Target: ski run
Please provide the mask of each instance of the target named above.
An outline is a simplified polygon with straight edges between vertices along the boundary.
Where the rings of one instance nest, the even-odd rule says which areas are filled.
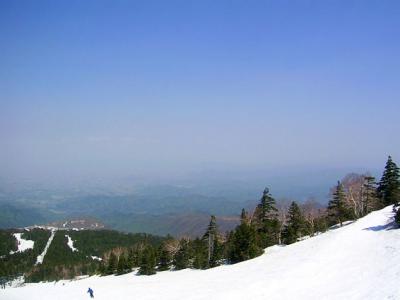
[[[274,246],[266,249],[265,254],[257,258],[233,265],[227,265],[207,270],[164,271],[152,276],[137,276],[133,273],[117,276],[91,277],[78,280],[28,284],[22,287],[0,290],[0,299],[14,300],[79,299],[89,299],[88,286],[94,290],[95,299],[142,299],[161,299],[165,300],[190,299],[244,299],[248,300],[261,299],[336,299],[340,300],[349,299],[400,299],[399,281],[400,277],[400,230],[392,229],[393,216],[392,207],[390,206],[374,212],[355,222],[288,246]],[[53,231],[49,243],[54,235]]]
[[[44,250],[43,251],[37,258],[36,265],[38,264],[42,264],[45,256],[51,244],[56,232],[56,229],[52,229],[51,232],[51,236],[50,236],[48,241],[46,245]]]
[[[13,254],[17,252],[23,252],[29,249],[33,249],[34,243],[34,241],[24,239],[21,237],[22,233],[15,233],[13,234],[17,241],[18,248],[17,251],[10,251],[10,254]]]
[[[74,252],[79,250],[75,248],[73,244],[74,244],[74,243],[70,236],[69,235],[65,235],[65,236],[68,240],[67,244],[73,253]]]

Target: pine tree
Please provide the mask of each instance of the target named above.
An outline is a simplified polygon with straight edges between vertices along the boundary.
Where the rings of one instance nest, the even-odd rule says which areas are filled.
[[[278,217],[275,199],[270,195],[268,188],[265,188],[260,202],[256,208],[252,221],[252,223],[255,227],[257,231],[257,238],[259,246],[263,248],[274,245],[279,243],[280,237],[280,223]]]
[[[108,260],[108,264],[107,267],[106,272],[108,275],[113,274],[116,272],[118,261],[117,256],[113,253],[115,252],[111,252]]]
[[[193,268],[200,269],[205,269],[209,267],[208,252],[208,243],[203,239],[196,238],[193,242],[192,244],[194,260],[193,258]]]
[[[277,215],[276,200],[270,195],[268,187],[264,189],[263,194],[259,204],[258,205],[256,211],[256,220],[261,223],[264,223],[268,221]]]
[[[323,232],[327,231],[328,227],[328,222],[327,217],[326,215],[322,215],[318,217],[314,220],[314,232]]]
[[[206,242],[207,246],[207,259],[208,261],[207,266],[210,267],[214,267],[218,265],[218,261],[221,259],[222,253],[222,249],[218,239],[218,231],[216,221],[216,217],[212,215],[211,219],[206,232],[203,236],[203,240]]]
[[[390,156],[389,156],[381,179],[377,190],[378,196],[381,200],[384,205],[392,205],[390,204],[398,205],[400,198],[400,173],[399,169]]]
[[[101,261],[98,269],[98,273],[101,275],[106,275],[107,273],[106,271],[107,269],[105,264],[103,260],[102,263]]]
[[[139,265],[137,257],[138,256],[133,248],[131,248],[128,250],[127,263],[127,264],[129,267],[131,269],[138,266]]]
[[[335,222],[333,223],[339,222],[341,227],[343,223],[343,221],[347,220],[351,218],[351,211],[347,205],[345,199],[345,195],[344,191],[343,186],[339,180],[333,194],[333,196],[328,205],[328,216]]]
[[[253,225],[249,223],[247,217],[247,213],[242,209],[241,220],[241,224],[229,235],[227,243],[229,248],[227,251],[228,260],[232,263],[235,263],[253,258],[262,254],[263,252],[261,248],[257,244],[257,234],[256,230]]]
[[[377,196],[377,191],[376,186],[375,177],[366,175],[368,176],[364,176],[364,183],[362,189],[362,199],[363,211],[363,215],[365,215],[373,211],[382,207],[379,200]]]
[[[141,275],[151,275],[156,273],[156,257],[154,249],[151,245],[147,245],[143,251],[141,259],[140,266],[138,273]]]
[[[165,271],[170,269],[172,261],[172,257],[170,253],[167,249],[165,243],[164,243],[160,246],[159,253],[159,259],[158,270],[161,271]]]
[[[400,224],[400,209],[397,209],[397,211],[395,217],[395,221],[399,226]]]
[[[241,222],[249,223],[249,219],[248,214],[244,208],[243,208],[241,212],[241,217],[240,215]]]
[[[290,244],[296,242],[298,238],[300,238],[307,234],[307,230],[306,221],[297,203],[293,201],[288,211],[287,220],[288,220],[283,233],[283,239],[286,244]]]
[[[175,267],[175,270],[179,270],[184,269],[189,267],[190,252],[190,248],[189,243],[187,240],[183,239],[180,241],[180,245],[179,249],[174,256],[173,263]]]
[[[130,271],[130,267],[129,266],[126,258],[124,253],[122,253],[119,257],[117,268],[117,274],[120,275],[127,273]]]

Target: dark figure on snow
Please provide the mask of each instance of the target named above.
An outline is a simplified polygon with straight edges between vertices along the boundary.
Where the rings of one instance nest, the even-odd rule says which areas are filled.
[[[94,298],[94,294],[93,290],[89,287],[87,293],[89,293],[90,297],[93,298]]]

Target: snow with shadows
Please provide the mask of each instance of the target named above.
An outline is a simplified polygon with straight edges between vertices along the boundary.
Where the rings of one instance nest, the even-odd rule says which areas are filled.
[[[233,265],[227,265],[203,271],[197,270],[168,271],[160,272],[153,276],[137,276],[133,273],[117,276],[91,277],[79,280],[28,284],[22,287],[0,290],[0,299],[18,300],[73,299],[88,299],[88,286],[94,290],[95,299],[166,299],[288,299],[400,299],[399,281],[400,277],[400,230],[394,229],[392,205],[381,210],[376,211],[355,222],[288,246],[274,246],[266,249],[265,254],[257,258]]]

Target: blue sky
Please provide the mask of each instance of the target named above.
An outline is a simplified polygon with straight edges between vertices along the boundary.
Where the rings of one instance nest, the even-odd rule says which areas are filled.
[[[173,174],[189,172],[211,165],[244,168],[335,168],[351,167],[380,168],[389,153],[400,162],[399,115],[400,107],[400,2],[395,1],[9,1],[0,0],[0,176],[41,178],[75,176],[80,178],[150,174]]]

